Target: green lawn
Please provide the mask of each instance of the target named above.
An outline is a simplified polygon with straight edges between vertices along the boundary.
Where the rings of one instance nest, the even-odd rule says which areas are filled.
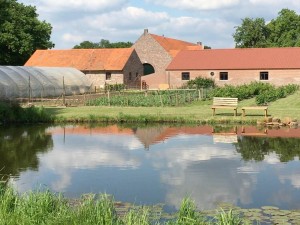
[[[233,117],[233,110],[223,109],[216,109],[216,116],[212,116],[211,101],[200,101],[192,103],[191,105],[179,107],[118,107],[96,106],[74,107],[66,107],[44,108],[47,112],[56,117],[58,121],[111,121],[115,122],[122,121],[155,121],[176,122],[180,121],[185,122],[224,122],[226,121],[242,123],[249,123],[264,119],[263,110],[252,110],[246,111],[247,116],[242,118],[241,111],[241,107],[246,106],[251,106],[255,105],[255,98],[239,102],[238,113],[237,117]],[[287,97],[273,102],[269,105],[268,112],[268,117],[277,117],[282,119],[287,117],[294,119],[300,120],[300,92],[298,91],[297,93]]]

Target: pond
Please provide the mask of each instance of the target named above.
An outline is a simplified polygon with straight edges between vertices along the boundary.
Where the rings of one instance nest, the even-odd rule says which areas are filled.
[[[244,208],[258,208],[264,206],[276,206],[282,209],[300,209],[300,129],[287,128],[271,129],[252,127],[226,127],[218,126],[214,127],[206,126],[181,127],[165,125],[146,126],[124,125],[105,125],[101,126],[81,125],[55,126],[40,125],[36,126],[0,127],[0,174],[10,174],[11,182],[18,191],[22,192],[38,188],[42,186],[56,192],[62,192],[67,197],[76,198],[85,193],[105,193],[112,194],[116,201],[150,205],[164,203],[168,212],[177,210],[183,198],[189,196],[195,201],[199,209],[214,209],[221,203],[229,203]]]

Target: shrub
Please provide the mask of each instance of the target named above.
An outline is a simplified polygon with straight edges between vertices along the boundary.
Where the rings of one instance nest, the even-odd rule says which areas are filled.
[[[214,87],[215,87],[215,83],[213,79],[200,77],[198,77],[193,80],[188,81],[187,83],[187,87],[191,89],[209,88]]]
[[[51,116],[46,113],[43,107],[36,107],[32,106],[25,108],[21,107],[20,105],[16,103],[12,103],[0,102],[0,123],[11,123],[22,122],[20,123],[29,122],[48,122],[52,121],[52,120]]]
[[[121,91],[125,89],[125,84],[106,84],[105,87],[105,91]]]

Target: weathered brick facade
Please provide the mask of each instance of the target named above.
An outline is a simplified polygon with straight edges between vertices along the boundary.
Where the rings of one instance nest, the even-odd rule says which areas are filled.
[[[143,76],[141,80],[145,81],[150,89],[157,89],[162,84],[168,84],[168,80],[166,74],[166,69],[167,67],[173,59],[173,58],[180,50],[185,49],[202,49],[201,43],[195,44],[162,36],[155,35],[149,33],[146,28],[141,36],[135,43],[133,47],[136,51],[143,65],[145,64],[149,64],[153,67],[155,72],[151,74]]]
[[[143,64],[147,63],[153,66],[155,71],[155,74],[164,75],[166,67],[168,66],[172,59],[171,55],[153,38],[151,34],[149,34],[147,30],[145,30],[143,35],[139,38],[133,46],[133,47],[136,51],[142,63]]]
[[[176,88],[180,87],[185,84],[188,80],[182,80],[182,73],[189,72],[190,76],[190,80],[194,79],[197,77],[213,78],[218,86],[224,86],[225,84],[236,85],[240,85],[245,84],[256,81],[264,82],[272,84],[279,86],[289,84],[300,84],[300,69],[287,69],[285,70],[196,70],[174,71],[167,71],[167,75],[169,78],[169,83],[171,88]],[[228,80],[220,80],[220,72],[228,72]],[[260,72],[268,72],[268,80],[260,80]],[[213,73],[213,75],[210,74]]]
[[[105,84],[124,84],[129,88],[140,88],[140,77],[142,76],[143,72],[143,66],[136,52],[134,50],[128,59],[123,69],[124,70],[117,70],[87,71],[83,71],[91,82],[92,82],[93,88],[93,89],[104,88]],[[110,79],[105,79],[107,78],[106,73],[110,73]]]
[[[133,51],[133,52],[129,58],[123,70],[123,74],[124,78],[123,79],[123,83],[129,88],[140,88],[141,78],[141,77],[143,74],[143,65],[136,51]]]

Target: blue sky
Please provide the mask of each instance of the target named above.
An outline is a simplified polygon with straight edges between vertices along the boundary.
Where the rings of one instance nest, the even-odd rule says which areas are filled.
[[[195,43],[199,41],[213,48],[230,48],[234,47],[234,41],[232,35],[235,31],[235,27],[241,25],[241,19],[248,17],[252,18],[263,17],[267,21],[277,17],[279,11],[284,8],[288,8],[295,11],[300,15],[300,7],[299,0],[62,0],[58,1],[48,0],[18,0],[27,5],[32,5],[36,7],[41,20],[45,20],[53,26],[52,35],[52,40],[55,44],[55,49],[68,49],[81,42],[87,40],[94,42],[98,42],[102,39],[106,39],[111,42],[124,41],[128,41],[135,42],[143,32],[146,27],[151,33],[188,41]]]

